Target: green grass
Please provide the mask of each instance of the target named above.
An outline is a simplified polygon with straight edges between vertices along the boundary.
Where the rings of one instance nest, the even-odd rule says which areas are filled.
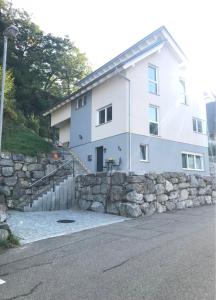
[[[48,153],[52,151],[53,149],[52,145],[34,132],[30,129],[22,125],[20,125],[8,120],[5,120],[4,124],[3,133],[3,143],[2,145],[3,151],[7,151],[16,153],[20,153],[32,156],[34,156],[40,153]]]
[[[10,234],[7,240],[1,241],[0,242],[0,248],[4,249],[16,247],[20,245],[19,238],[12,234]]]

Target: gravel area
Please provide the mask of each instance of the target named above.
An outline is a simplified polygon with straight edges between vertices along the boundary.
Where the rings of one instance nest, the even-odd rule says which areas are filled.
[[[44,212],[21,212],[12,210],[8,212],[9,216],[7,222],[10,227],[12,231],[16,236],[20,238],[20,243],[25,244],[40,240],[81,231],[88,229],[111,224],[124,221],[128,218],[113,215],[93,212],[88,211],[72,210],[67,210]],[[58,223],[57,220],[69,220],[76,220],[72,223]]]

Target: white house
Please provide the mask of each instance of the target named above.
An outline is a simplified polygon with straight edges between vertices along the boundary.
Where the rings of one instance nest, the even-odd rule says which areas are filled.
[[[176,171],[180,172],[209,174],[208,153],[208,139],[206,133],[206,116],[205,105],[201,98],[194,97],[187,79],[187,59],[182,51],[165,27],[161,27],[83,79],[78,84],[78,90],[69,98],[48,111],[44,115],[51,114],[51,125],[60,128],[60,141],[68,144],[78,155],[92,172],[102,171],[106,164],[107,159],[111,158],[115,159],[115,164],[119,165],[118,169],[139,174],[146,172]]]

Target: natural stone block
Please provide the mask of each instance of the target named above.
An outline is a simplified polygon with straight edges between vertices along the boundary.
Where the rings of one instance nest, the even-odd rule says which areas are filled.
[[[111,177],[111,184],[114,185],[121,185],[125,183],[126,181],[126,174],[121,172],[115,172]]]
[[[79,203],[79,205],[80,209],[85,210],[91,209],[90,208],[92,204],[92,202],[91,201],[87,201],[83,199],[80,199],[78,203]]]
[[[1,223],[5,222],[7,218],[7,214],[6,211],[7,209],[5,205],[4,204],[0,204],[0,223]]]
[[[142,212],[146,214],[146,210],[149,208],[150,204],[145,202],[139,206]]]
[[[165,179],[160,173],[158,176],[157,174],[156,183],[159,184],[164,184],[166,180]]]
[[[171,211],[175,209],[176,208],[176,204],[175,203],[171,201],[167,201],[165,204],[168,211]]]
[[[143,196],[144,200],[144,201],[148,202],[152,202],[152,201],[156,200],[156,195],[154,194],[148,194]]]
[[[183,183],[179,183],[178,187],[181,189],[185,189],[189,187],[190,185],[190,184],[186,182],[181,182]]]
[[[10,159],[1,159],[0,162],[0,166],[11,166],[12,168],[13,164],[13,161]]]
[[[103,183],[102,185],[101,183],[100,190],[102,194],[106,194],[108,190],[109,186],[108,188],[108,185]]]
[[[108,203],[107,207],[106,212],[112,214],[119,215],[119,203]]]
[[[24,164],[22,168],[22,169],[25,173],[28,169],[28,165]]]
[[[185,200],[185,206],[189,208],[193,207],[193,201],[189,199],[190,200]]]
[[[11,153],[7,152],[1,152],[0,158],[1,157],[3,159],[11,159]]]
[[[37,163],[37,157],[33,156],[35,157],[30,156],[26,156],[25,159],[26,162],[29,163]]]
[[[155,189],[156,189],[156,193],[157,195],[162,194],[165,192],[165,188],[163,184],[156,184]]]
[[[92,187],[92,194],[99,194],[100,192],[100,185],[96,185]]]
[[[188,198],[188,191],[185,189],[184,189],[180,191],[180,199],[181,201],[189,199]]]
[[[6,177],[8,176],[12,176],[14,171],[13,168],[14,167],[2,167],[2,175]]]
[[[31,164],[29,165],[28,166],[28,171],[42,171],[43,170],[43,166],[40,164]]]
[[[4,241],[8,239],[9,235],[9,232],[8,231],[4,229],[0,229],[0,241]]]
[[[134,218],[141,216],[142,214],[142,212],[140,208],[137,204],[133,203],[120,203],[119,207],[120,213],[120,215],[125,216],[132,217],[136,217]]]
[[[130,202],[138,203],[139,204],[143,203],[143,195],[141,194],[139,194],[135,191],[131,191],[133,192],[129,192],[126,196],[126,200]]]
[[[10,186],[15,186],[15,185],[17,182],[17,177],[15,176],[11,176],[13,177],[6,177],[4,180],[5,185]]]
[[[12,154],[12,157],[14,161],[24,161],[25,157],[23,154]]]
[[[19,183],[20,187],[23,188],[27,188],[31,185],[30,184],[27,180],[21,179],[20,178]]]
[[[23,178],[26,177],[26,173],[23,171],[19,171],[18,170],[17,175],[19,178]]]
[[[165,188],[167,192],[169,192],[173,190],[173,184],[167,180],[166,180],[165,184]]]
[[[208,195],[207,196],[206,194],[205,199],[206,204],[210,204],[208,205],[212,204],[212,197]]]
[[[21,170],[23,165],[22,163],[15,163],[14,166],[14,170],[17,171]]]
[[[185,201],[181,201],[176,203],[176,208],[179,209],[183,209],[187,206],[186,205]]]
[[[169,198],[168,197],[166,194],[160,194],[162,195],[157,195],[157,201],[159,202],[163,202],[168,201]]]
[[[103,203],[99,202],[95,201],[97,202],[93,202],[91,206],[91,210],[97,212],[103,213],[105,210]]]
[[[177,184],[179,181],[179,179],[177,178],[171,178],[169,179],[172,184]]]
[[[145,209],[145,214],[148,216],[153,215],[155,213],[156,209],[156,207],[154,203],[152,203],[154,202],[150,203],[149,207]]]
[[[166,206],[159,203],[156,204],[156,209],[158,213],[162,213],[166,211]]]
[[[122,200],[124,195],[123,188],[120,186],[112,186],[112,188],[110,194],[110,198],[111,202],[120,201]]]
[[[127,181],[129,184],[132,183],[143,183],[144,179],[145,181],[145,176],[143,175],[132,175],[134,176],[129,176],[127,177]]]
[[[45,175],[44,172],[45,171],[33,171],[32,173],[32,177],[35,179],[39,179],[43,177]]]
[[[170,191],[169,198],[170,200],[178,198],[179,194],[178,191],[172,191],[171,193]]]
[[[10,196],[10,188],[6,186],[0,186],[0,194],[2,194],[6,196],[6,197],[9,196]]]

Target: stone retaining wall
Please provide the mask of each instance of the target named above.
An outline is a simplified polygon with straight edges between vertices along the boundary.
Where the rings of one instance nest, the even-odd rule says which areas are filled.
[[[18,208],[21,203],[28,201],[32,197],[41,193],[51,185],[54,179],[55,181],[60,180],[70,174],[71,174],[71,166],[65,167],[55,173],[55,176],[48,178],[46,181],[42,182],[35,187],[31,189],[29,187],[32,183],[46,175],[57,168],[57,167],[62,165],[65,161],[62,157],[58,160],[54,160],[50,155],[41,155],[33,157],[27,156],[22,154],[2,153],[0,157],[0,204],[6,204],[7,207],[13,207]]]
[[[150,215],[156,212],[160,213],[177,209],[183,209],[189,207],[193,207],[206,204],[211,204],[216,203],[216,179],[212,177],[203,177],[196,175],[188,175],[180,173],[147,174],[140,176],[136,175],[128,176],[124,173],[116,172],[111,177],[104,173],[92,174],[84,176],[78,176],[76,179],[76,198],[79,206],[82,209],[104,212],[120,215],[134,217],[138,217],[144,214]]]

